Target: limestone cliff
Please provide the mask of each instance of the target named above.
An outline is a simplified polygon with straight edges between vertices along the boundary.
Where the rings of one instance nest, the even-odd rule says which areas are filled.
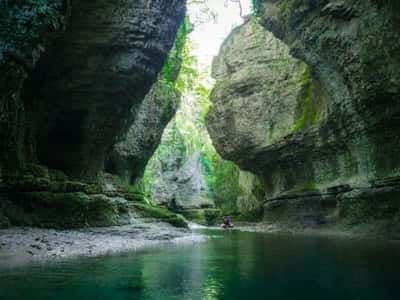
[[[201,93],[193,93],[191,89],[189,93],[184,93],[178,112],[165,130],[161,143],[146,168],[143,180],[144,186],[154,201],[178,211],[194,221],[209,224],[216,222],[215,217],[219,217],[219,212],[227,214],[235,215],[235,219],[244,218],[255,221],[259,220],[263,197],[262,184],[253,174],[241,170],[234,163],[223,160],[216,152],[212,144],[204,123],[204,117],[210,106],[209,99],[209,92]],[[202,90],[208,90],[208,86],[203,84],[202,79],[196,78],[196,82],[200,83]]]
[[[118,175],[122,179],[128,184],[134,184],[135,180],[142,177],[145,167],[147,163],[160,143],[164,130],[175,114],[178,108],[180,101],[180,92],[176,87],[177,79],[182,63],[182,53],[184,50],[187,36],[190,31],[191,26],[189,21],[186,18],[177,34],[176,42],[170,52],[166,63],[156,82],[151,89],[139,107],[134,107],[131,114],[135,115],[133,123],[126,134],[114,146],[107,159],[106,168],[107,172]]]
[[[269,220],[300,221],[304,224],[313,225],[340,220],[349,220],[352,224],[380,220],[396,220],[399,214],[399,173],[400,161],[395,154],[400,150],[399,106],[400,84],[400,71],[399,17],[391,1],[266,1],[258,1],[258,13],[261,25],[284,42],[287,46],[273,38],[270,33],[250,23],[236,30],[223,45],[219,57],[215,60],[214,71],[217,82],[212,98],[214,107],[208,118],[208,127],[215,146],[221,155],[238,163],[242,168],[256,172],[266,183],[265,218]],[[222,132],[229,132],[225,138]],[[388,232],[395,226],[388,226]]]
[[[115,143],[124,140],[129,130],[135,132],[127,137],[136,139],[146,135],[147,126],[140,126],[149,121],[159,124],[157,130],[161,132],[167,121],[156,118],[170,118],[174,111],[173,104],[168,115],[150,116],[155,111],[164,110],[169,100],[159,97],[157,105],[144,109],[153,98],[158,88],[153,88],[142,105],[144,99],[158,78],[162,80],[160,73],[176,37],[177,31],[185,14],[185,0],[159,1],[110,1],[100,0],[90,1],[25,0],[11,2],[1,1],[0,24],[0,217],[0,223],[4,223],[46,226],[116,225],[120,207],[126,212],[126,200],[134,198],[118,179],[103,174],[105,163]],[[149,154],[145,154],[138,169],[142,169]]]
[[[98,1],[72,1],[72,12],[67,30],[54,44],[40,61],[33,77],[33,85],[39,88],[35,95],[45,114],[39,123],[37,144],[39,160],[50,167],[63,170],[70,175],[80,177],[85,180],[95,177],[103,170],[107,152],[119,138],[125,134],[136,117],[130,112],[139,106],[155,81],[175,40],[176,33],[185,13],[185,0],[163,1],[150,1],[146,0],[134,1]]]

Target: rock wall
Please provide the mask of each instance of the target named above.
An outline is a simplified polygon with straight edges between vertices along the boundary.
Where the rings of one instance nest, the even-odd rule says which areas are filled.
[[[176,87],[176,82],[182,62],[182,52],[186,42],[187,35],[190,30],[190,23],[186,19],[182,24],[177,36],[176,41],[170,52],[166,63],[156,82],[151,89],[139,107],[134,107],[131,113],[135,118],[126,135],[114,145],[113,150],[109,153],[106,165],[107,172],[118,175],[127,184],[134,184],[136,180],[143,176],[146,164],[154,153],[160,143],[164,130],[175,114],[179,106],[181,94]]]
[[[39,122],[37,143],[39,160],[50,167],[63,170],[66,174],[92,181],[103,170],[107,152],[119,138],[125,135],[136,115],[131,112],[139,107],[157,77],[174,42],[176,33],[185,13],[185,0],[163,1],[129,1],[121,0],[115,1],[97,0],[95,1],[72,1],[72,11],[70,21],[66,31],[41,60],[36,68],[33,78],[34,87],[39,89],[34,93],[44,112],[43,119]]]
[[[64,30],[70,6],[62,5],[62,1],[54,0],[47,0],[32,6],[28,1],[1,1],[0,6],[0,125],[0,183],[4,177],[17,176],[24,172],[27,163],[34,161],[36,157],[33,144],[32,119],[28,111],[33,110],[31,98],[25,100],[23,91],[26,79],[30,77],[39,58],[55,38]]]
[[[142,144],[151,141],[149,148],[154,148],[161,131],[174,112],[175,90],[169,99],[156,95],[160,89],[154,84],[156,80],[163,81],[165,75],[159,75],[176,37],[177,31],[185,14],[185,0],[164,1],[160,0],[119,1],[65,1],[47,0],[31,6],[30,1],[1,2],[0,23],[0,121],[0,216],[4,224],[66,227],[92,225],[112,225],[118,223],[120,201],[125,208],[128,200],[138,200],[136,195],[130,193],[118,179],[113,179],[104,172],[105,163],[115,143],[127,140],[131,143],[140,145],[136,161],[125,168],[131,168],[133,173],[140,173],[151,153]],[[148,137],[149,124],[158,126],[152,134],[154,139]],[[117,175],[124,177],[123,173],[115,171]],[[139,137],[147,137],[145,142]],[[143,100],[151,89],[149,96]]]
[[[245,217],[257,222],[263,199],[262,184],[252,173],[242,171],[234,163],[223,160],[216,152],[212,144],[204,123],[204,117],[209,108],[208,92],[204,97],[200,94],[184,93],[177,113],[164,132],[161,143],[146,168],[142,184],[149,193],[152,200],[160,204],[182,213],[190,219],[200,223],[209,224],[215,222],[220,213],[235,215],[235,219]]]
[[[209,191],[203,172],[204,173],[200,158],[201,156],[201,151],[197,151],[188,157],[179,159],[179,158],[169,156],[170,160],[162,160],[163,165],[162,172],[156,180],[153,187],[152,198],[160,203],[176,210],[215,207],[215,202],[210,198]]]
[[[234,161],[243,168],[257,173],[266,183],[265,219],[277,221],[298,221],[307,225],[318,225],[339,220],[349,220],[350,224],[383,220],[396,223],[399,212],[399,179],[400,162],[396,155],[400,147],[400,136],[399,119],[400,71],[399,17],[392,1],[268,1],[258,1],[258,13],[261,25],[284,42],[288,47],[273,39],[269,33],[252,29],[251,22],[235,31],[223,45],[214,65],[214,72],[217,82],[212,99],[214,107],[208,118],[208,127],[215,146],[223,157]],[[275,53],[288,53],[289,49],[291,56],[288,67],[282,59],[276,59]],[[277,43],[284,48],[271,51],[272,45]],[[255,42],[260,34],[268,37],[259,43]],[[229,133],[225,138],[223,132]]]

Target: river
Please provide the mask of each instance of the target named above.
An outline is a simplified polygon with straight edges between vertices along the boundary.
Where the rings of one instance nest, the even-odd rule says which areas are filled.
[[[236,231],[202,230],[209,237],[208,241],[193,244],[175,245],[174,244],[122,255],[71,259],[3,270],[0,275],[0,299],[52,299],[56,300],[101,299],[117,300],[128,299],[158,299],[162,300],[175,299],[277,299],[281,300],[298,299],[317,300],[400,299],[400,247],[397,243],[318,237],[311,237],[244,232]]]

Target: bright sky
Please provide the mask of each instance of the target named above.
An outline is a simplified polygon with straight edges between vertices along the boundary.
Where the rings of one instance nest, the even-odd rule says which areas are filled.
[[[191,34],[190,37],[194,45],[193,53],[197,58],[199,63],[202,65],[211,66],[212,58],[217,55],[221,44],[231,31],[235,27],[243,23],[243,19],[240,15],[240,11],[239,4],[231,1],[232,0],[206,0],[207,5],[212,11],[216,13],[216,18],[207,20],[204,23],[196,24],[194,30]],[[188,4],[188,14],[192,22],[196,22],[199,16],[203,15],[203,20],[205,15],[201,13],[201,5]],[[243,16],[251,14],[251,0],[241,0],[243,12]]]

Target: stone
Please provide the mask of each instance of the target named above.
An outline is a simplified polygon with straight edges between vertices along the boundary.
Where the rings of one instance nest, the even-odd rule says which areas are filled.
[[[350,222],[376,222],[394,219],[398,212],[395,189],[399,186],[396,179],[399,175],[400,163],[396,154],[400,149],[400,106],[398,101],[400,93],[400,21],[391,2],[361,1],[263,0],[258,2],[257,11],[261,28],[250,22],[234,30],[223,45],[213,67],[213,74],[217,81],[212,95],[213,107],[207,121],[207,126],[216,149],[223,158],[232,160],[242,168],[256,173],[266,185],[266,202],[265,211],[268,218],[284,221],[296,219],[297,214],[299,222],[307,223],[308,218],[317,217],[310,224],[317,224],[335,214]],[[288,65],[277,57],[276,53],[285,53]],[[275,41],[268,31],[272,32],[281,42]],[[278,45],[275,52],[270,50],[273,44]],[[272,71],[273,66],[277,66],[277,73]]]
[[[135,202],[131,202],[129,205],[138,211],[142,216],[156,219],[163,222],[169,223],[176,227],[181,227],[188,228],[188,224],[184,217],[169,210],[165,208],[157,206],[152,206],[147,204]]]
[[[132,113],[135,118],[126,135],[121,138],[114,146],[112,151],[108,156],[106,167],[107,172],[117,175],[127,184],[133,184],[138,178],[142,177],[146,165],[160,143],[164,130],[175,114],[180,102],[180,93],[174,86],[176,80],[179,72],[182,61],[181,57],[183,49],[182,41],[180,39],[170,51],[167,63],[168,69],[160,73],[157,80],[147,94],[139,108],[135,107]],[[186,22],[185,20],[178,33],[178,39],[186,38]]]
[[[195,223],[207,226],[214,226],[218,224],[219,224],[221,216],[221,210],[213,208],[208,208],[204,209],[187,209],[179,211],[182,215],[184,215],[186,219]]]
[[[353,10],[351,6],[346,5],[345,1],[336,1],[326,4],[321,10],[321,15],[331,15],[337,18],[341,18],[345,20],[350,19],[355,16],[354,10]]]
[[[72,1],[72,14],[65,32],[41,58],[35,70],[32,80],[38,91],[38,100],[43,108],[43,114],[38,125],[38,155],[41,162],[52,168],[59,169],[70,175],[88,181],[95,181],[104,169],[107,152],[127,131],[135,119],[137,110],[156,79],[173,44],[178,28],[182,21],[185,13],[185,0],[163,1],[112,1],[98,0],[96,1]]]

